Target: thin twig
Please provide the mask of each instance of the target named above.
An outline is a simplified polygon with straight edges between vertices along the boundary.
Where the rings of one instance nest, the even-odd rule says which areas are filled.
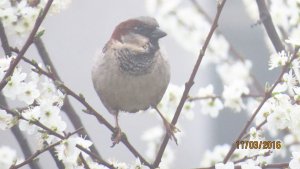
[[[264,157],[271,156],[269,155],[273,152],[270,150],[264,153],[265,154],[260,154],[260,153],[255,155],[249,156],[245,156],[244,158],[237,160],[233,162],[235,164],[243,162],[249,159],[256,159],[258,157]]]
[[[272,93],[276,86],[280,83],[285,72],[289,69],[289,65],[297,58],[297,54],[299,50],[299,48],[296,48],[293,55],[291,59],[283,68],[281,73],[276,81],[270,89],[265,93],[265,97],[263,99],[260,104],[247,122],[243,128],[239,135],[232,144],[230,149],[226,156],[225,157],[223,163],[226,163],[229,159],[235,150],[236,149],[236,145],[235,142],[241,140],[243,136],[246,132],[249,127],[256,116],[262,107],[265,103],[272,95]]]
[[[220,1],[218,1],[217,10],[217,11],[216,15],[206,39],[202,48],[200,51],[198,58],[192,72],[188,81],[186,82],[184,91],[178,106],[177,108],[171,124],[175,126],[176,123],[181,113],[183,107],[185,103],[188,98],[189,92],[194,83],[194,79],[196,75],[202,60],[205,54],[205,52],[207,48],[211,38],[218,25],[218,22],[221,12],[226,1],[227,0]],[[170,138],[167,133],[165,136],[158,152],[155,160],[152,166],[153,168],[157,168],[159,165],[164,152]]]
[[[284,169],[289,167],[289,163],[276,163],[272,164],[269,164],[265,166],[262,167],[262,169],[275,168],[277,168]]]
[[[0,83],[0,92],[4,88],[7,83],[8,78],[13,74],[15,68],[30,46],[33,42],[37,32],[46,15],[50,8],[53,1],[54,0],[48,0],[48,1],[41,13],[37,18],[33,28],[31,32],[24,45],[20,51],[17,56],[11,63],[3,78]]]

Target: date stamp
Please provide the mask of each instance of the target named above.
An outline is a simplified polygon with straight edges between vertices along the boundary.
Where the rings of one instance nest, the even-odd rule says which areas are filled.
[[[239,149],[279,149],[283,146],[282,145],[281,141],[236,141],[236,148]]]

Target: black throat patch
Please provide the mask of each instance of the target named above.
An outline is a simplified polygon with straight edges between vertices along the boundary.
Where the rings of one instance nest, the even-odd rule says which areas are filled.
[[[123,71],[132,75],[143,75],[149,73],[154,64],[155,59],[157,50],[157,49],[158,48],[149,50],[149,52],[142,54],[135,54],[131,53],[128,49],[124,49],[117,51],[119,60],[120,66],[121,71]]]

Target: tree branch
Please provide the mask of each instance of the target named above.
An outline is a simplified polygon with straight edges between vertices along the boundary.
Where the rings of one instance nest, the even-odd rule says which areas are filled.
[[[194,83],[194,79],[196,75],[202,60],[205,54],[205,52],[207,48],[211,38],[218,25],[218,21],[222,10],[226,1],[227,0],[223,0],[220,2],[221,1],[217,1],[218,5],[217,6],[217,12],[213,22],[210,30],[203,46],[201,50],[200,51],[198,58],[192,72],[188,81],[189,82],[186,82],[184,91],[178,106],[177,108],[171,124],[175,126],[176,123],[181,113],[184,104],[188,98],[188,95],[190,90]],[[159,165],[165,149],[168,143],[169,139],[170,139],[168,135],[166,134],[165,136],[158,152],[155,160],[152,166],[153,168],[157,168]]]
[[[268,10],[266,5],[265,0],[256,0],[260,17],[260,21],[262,22],[269,37],[273,45],[277,52],[280,52],[285,49],[281,42],[281,41],[277,33],[274,25],[270,14]]]

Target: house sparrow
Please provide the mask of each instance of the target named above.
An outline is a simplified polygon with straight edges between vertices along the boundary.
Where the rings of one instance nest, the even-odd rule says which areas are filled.
[[[150,107],[154,108],[158,111],[164,122],[168,133],[176,140],[174,133],[176,128],[166,121],[166,120],[157,108],[158,103],[160,102],[166,90],[170,80],[170,70],[168,61],[161,54],[158,42],[159,39],[167,35],[166,33],[159,29],[159,25],[155,19],[150,17],[137,17],[125,21],[116,26],[110,39],[102,50],[102,54],[97,55],[92,70],[92,79],[94,87],[100,99],[109,112],[115,116],[116,130],[112,137],[113,146],[121,140],[122,133],[118,121],[118,115],[120,111],[132,113],[147,109]]]

